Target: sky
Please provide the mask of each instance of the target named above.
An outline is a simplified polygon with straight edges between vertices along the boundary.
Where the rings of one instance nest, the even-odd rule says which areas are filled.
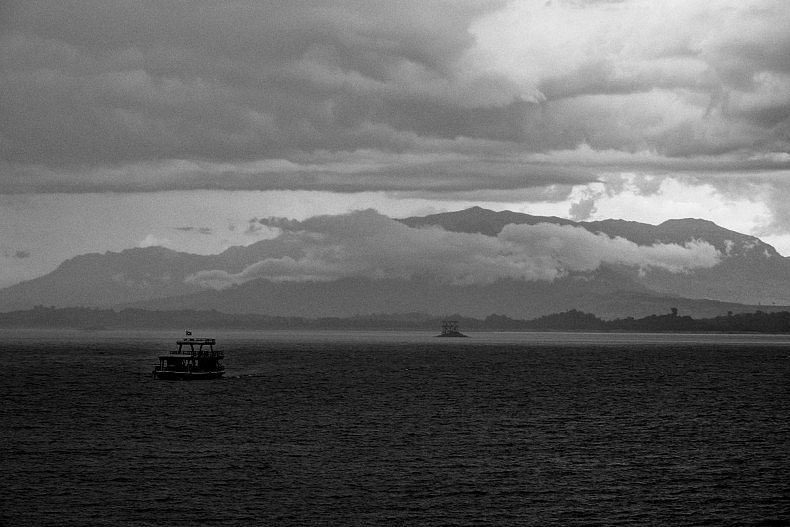
[[[388,0],[170,2],[165,1],[8,1],[0,6],[0,288],[45,274],[75,255],[157,245],[205,255],[279,235],[272,217],[304,221],[317,216],[330,226],[334,216],[359,219],[359,210],[374,209],[373,218],[421,215],[476,206],[583,220],[617,218],[656,224],[671,218],[700,217],[739,232],[755,235],[790,256],[790,66],[790,6],[783,0],[654,1],[650,0]],[[382,247],[360,245],[356,262]]]

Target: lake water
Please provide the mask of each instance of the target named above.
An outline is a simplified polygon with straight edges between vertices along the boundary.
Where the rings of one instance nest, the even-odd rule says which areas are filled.
[[[150,374],[158,353],[173,349],[180,332],[3,331],[0,353],[4,371],[0,387],[0,523],[5,526],[179,525],[790,525],[790,336],[561,334],[473,334],[471,339],[437,339],[428,334],[240,332],[212,333],[226,352],[227,378],[203,382],[157,381]]]

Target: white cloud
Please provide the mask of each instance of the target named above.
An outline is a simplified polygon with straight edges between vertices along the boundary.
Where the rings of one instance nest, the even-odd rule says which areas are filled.
[[[138,247],[142,248],[156,246],[165,246],[169,244],[170,240],[165,237],[161,237],[154,234],[148,233],[144,239],[139,242]]]
[[[548,224],[506,226],[497,237],[445,231],[437,227],[415,229],[370,210],[343,215],[315,217],[304,221],[273,219],[264,221],[269,226],[281,229],[281,235],[261,246],[262,259],[238,273],[207,269],[191,276],[186,280],[204,287],[221,288],[259,278],[275,281],[330,281],[345,277],[359,276],[375,279],[409,279],[419,277],[452,284],[484,284],[503,279],[550,281],[573,272],[592,271],[605,264],[627,265],[641,269],[659,268],[674,272],[681,272],[700,267],[711,267],[718,263],[720,255],[709,243],[692,242],[682,245],[657,244],[647,247],[619,238],[612,239],[603,234],[594,234],[581,228]]]

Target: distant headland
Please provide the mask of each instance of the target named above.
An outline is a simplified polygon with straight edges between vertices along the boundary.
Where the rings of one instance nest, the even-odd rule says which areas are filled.
[[[574,310],[543,316],[529,320],[493,314],[481,319],[456,315],[439,317],[421,313],[385,314],[348,317],[334,317],[312,318],[273,316],[254,314],[232,314],[211,310],[193,310],[159,311],[136,309],[115,310],[77,307],[63,308],[37,306],[32,309],[0,313],[0,328],[65,328],[99,330],[112,329],[144,329],[198,327],[220,329],[296,329],[377,330],[434,331],[448,320],[452,320],[456,328],[463,327],[465,331],[593,331],[763,333],[790,333],[790,312],[786,311],[726,314],[710,318],[696,318],[680,315],[677,308],[669,308],[667,313],[639,318],[632,317],[604,320],[592,314]]]

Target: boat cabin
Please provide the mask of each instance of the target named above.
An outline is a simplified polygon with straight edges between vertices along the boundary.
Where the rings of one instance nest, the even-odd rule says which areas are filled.
[[[221,376],[224,372],[222,361],[225,355],[223,351],[215,349],[216,341],[212,338],[188,338],[177,340],[178,350],[171,353],[158,356],[159,364],[155,366],[154,375],[160,378],[209,378]]]

